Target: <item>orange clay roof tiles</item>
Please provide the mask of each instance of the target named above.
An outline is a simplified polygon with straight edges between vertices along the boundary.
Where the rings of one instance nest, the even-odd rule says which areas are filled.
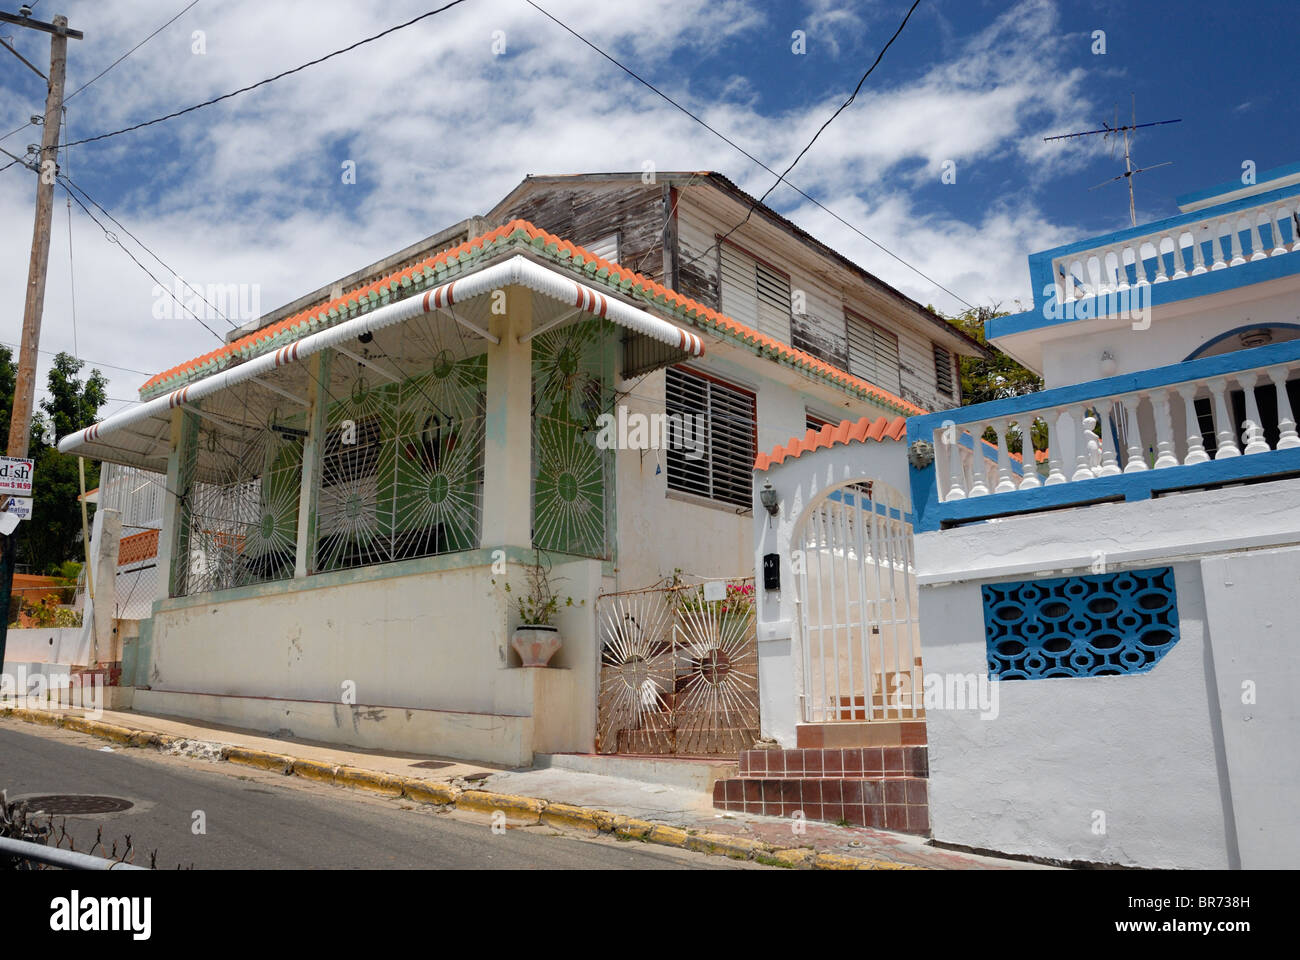
[[[141,387],[141,395],[187,381],[202,368],[218,369],[235,356],[251,357],[271,348],[273,340],[295,331],[288,340],[298,339],[320,323],[320,317],[356,309],[360,301],[388,290],[392,284],[412,283],[427,270],[433,271],[476,251],[480,254],[499,241],[526,240],[526,245],[552,255],[583,274],[594,275],[627,293],[652,302],[661,302],[700,326],[716,328],[760,349],[764,353],[907,414],[920,414],[928,411],[805,352],[767,336],[654,281],[597,256],[586,249],[540,229],[528,221],[517,219],[364,287],[327,302],[313,306],[246,335],[222,347],[156,375]]]
[[[906,420],[902,417],[889,418],[881,416],[876,418],[864,417],[856,421],[845,420],[836,425],[827,424],[817,431],[809,429],[803,437],[794,437],[787,444],[778,446],[769,454],[760,454],[756,459],[754,470],[762,471],[808,452],[837,445],[868,441],[898,441],[904,439],[906,434]]]

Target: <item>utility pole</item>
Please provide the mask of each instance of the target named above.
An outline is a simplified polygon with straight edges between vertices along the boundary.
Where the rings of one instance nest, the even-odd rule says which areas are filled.
[[[38,169],[37,202],[15,389],[7,451],[9,457],[25,458],[29,452],[30,432],[34,399],[36,368],[45,290],[65,76],[68,38],[82,39],[83,33],[68,29],[66,16],[56,16],[48,23],[32,19],[30,8],[24,5],[18,15],[0,12],[0,22],[34,29],[51,35],[51,55],[43,133]],[[3,665],[16,552],[16,530],[5,538],[0,566],[0,669]],[[28,66],[33,66],[19,55]]]

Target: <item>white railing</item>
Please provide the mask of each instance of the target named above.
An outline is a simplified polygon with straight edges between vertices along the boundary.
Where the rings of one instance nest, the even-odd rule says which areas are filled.
[[[1174,217],[1177,222],[1152,231],[1054,258],[1051,262],[1057,300],[1063,303],[1206,273],[1300,251],[1300,236],[1296,218],[1300,198],[1292,197],[1280,201],[1274,200],[1227,214],[1210,214],[1198,220]]]
[[[997,402],[927,416],[927,426],[933,424],[936,482],[941,503],[1049,486],[1299,448],[1300,439],[1286,384],[1300,373],[1300,340],[1165,368],[1094,383],[1097,388],[1133,383],[1132,389],[1108,390],[1087,396],[1090,383]],[[992,429],[997,469],[972,471],[968,444]],[[1018,434],[1023,439],[1023,471],[1008,451],[1007,438]],[[1046,449],[1045,461],[1034,470],[1035,456],[1029,455],[1036,430],[1038,451]],[[1273,395],[1263,418],[1258,391],[1263,388]],[[1234,395],[1239,392],[1244,418],[1233,415]],[[1233,358],[1242,358],[1241,369],[1231,369]],[[1268,362],[1249,366],[1251,355]]]

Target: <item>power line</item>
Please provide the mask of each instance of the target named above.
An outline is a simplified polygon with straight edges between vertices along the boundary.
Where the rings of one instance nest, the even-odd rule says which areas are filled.
[[[119,246],[128,257],[174,300],[202,326],[225,344],[225,339],[205,322],[187,306],[142,263],[120,241],[89,209],[76,194],[65,177],[59,175],[59,181],[67,193],[78,205],[101,229],[108,240]]]
[[[568,25],[531,0],[525,1],[580,41],[631,77],[713,134],[759,167],[775,176],[780,176],[775,170],[714,127]],[[930,276],[883,245],[787,179],[786,185],[841,224],[916,274],[969,308],[974,309],[973,305]]]
[[[65,102],[70,99],[95,82],[120,63],[155,36],[178,19],[199,2],[199,0],[193,0],[187,6],[165,23],[159,27],[121,56],[93,78],[82,85],[65,99]]]
[[[148,377],[154,375],[148,372],[120,366],[73,355],[74,358],[89,364],[93,367],[105,367],[124,372],[128,372]],[[50,356],[57,356],[62,351],[40,350],[40,353]],[[16,348],[20,345],[18,344],[6,341],[0,341],[0,346]]]
[[[411,26],[423,20],[441,13],[467,0],[452,0],[443,6],[423,13],[406,22],[394,26],[335,51],[237,90],[148,121],[74,142],[70,146],[95,142],[169,120],[237,96],[296,73]]]
[[[894,33],[881,49],[875,60],[860,79],[853,92],[818,129],[812,138],[765,193],[751,204],[743,220],[730,229],[712,245],[685,265],[690,266],[715,247],[720,247],[725,240],[749,221],[755,209],[783,182],[787,182],[785,178],[811,148],[824,131],[848,106],[852,104],[868,78],[880,63],[889,48],[901,34],[921,0],[914,0],[907,13]]]
[[[146,244],[137,237],[83,188],[65,175],[61,175],[64,180],[104,214],[111,221],[137,244],[186,288],[235,329],[239,326],[222,311],[204,297],[202,292],[190,284],[178,273],[149,248]]]

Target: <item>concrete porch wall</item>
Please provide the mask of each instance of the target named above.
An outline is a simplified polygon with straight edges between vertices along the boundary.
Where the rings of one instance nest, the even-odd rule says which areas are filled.
[[[559,592],[575,599],[557,618],[565,643],[546,669],[523,669],[508,640],[518,616],[510,600],[523,589],[522,550],[504,551],[507,574],[494,576],[490,549],[323,575],[159,603],[153,622],[147,690],[136,691],[135,709],[213,720],[268,731],[287,729],[299,737],[507,763],[530,763],[532,751],[590,751],[594,746],[597,663],[593,608],[602,577],[599,561],[575,560],[556,564],[551,574]]]

